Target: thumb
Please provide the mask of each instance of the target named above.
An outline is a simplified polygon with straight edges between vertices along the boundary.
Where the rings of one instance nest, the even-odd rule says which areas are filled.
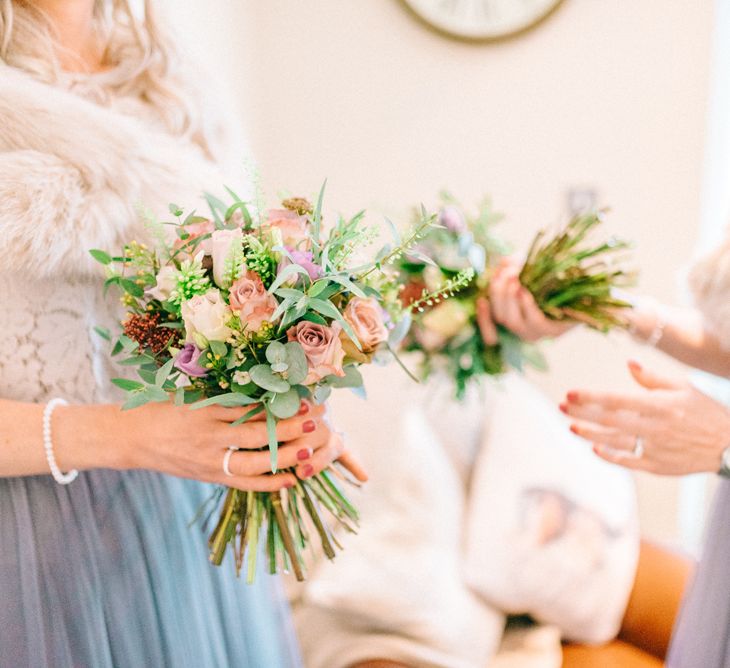
[[[489,303],[485,298],[481,297],[476,302],[477,310],[477,321],[482,338],[487,346],[496,346],[499,341],[497,329],[491,316]]]
[[[668,379],[653,372],[645,369],[636,361],[632,360],[628,362],[629,370],[634,379],[643,387],[651,390],[664,389],[669,390],[680,389],[685,386],[683,382]]]

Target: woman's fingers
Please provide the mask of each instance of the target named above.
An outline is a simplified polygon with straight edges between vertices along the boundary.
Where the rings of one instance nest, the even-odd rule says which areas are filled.
[[[296,470],[297,477],[304,479],[310,478],[325,469],[334,461],[340,457],[344,450],[344,443],[342,437],[338,434],[333,432],[328,440],[327,444],[314,452],[311,457],[304,461],[299,463]]]
[[[483,340],[487,346],[493,346],[498,344],[498,333],[490,312],[489,302],[484,298],[479,298],[476,303],[476,313],[478,326]]]
[[[602,428],[587,424],[572,424],[571,431],[575,434],[593,443],[607,446],[613,449],[630,453],[634,451],[636,444],[636,437],[616,429]]]
[[[211,429],[211,440],[217,447],[226,448],[231,446],[242,449],[255,449],[262,448],[268,445],[269,441],[268,431],[266,423],[261,421],[254,421],[238,426],[234,426],[220,422],[218,426]],[[279,421],[276,426],[276,437],[278,442],[288,442],[306,435],[311,434],[320,429],[328,429],[322,421],[322,417],[308,413],[304,415]]]
[[[288,488],[294,487],[296,483],[296,479],[293,473],[282,473],[254,476],[236,476],[232,477],[222,476],[217,482],[220,484],[245,491],[266,492],[273,492]]]
[[[618,410],[606,409],[598,404],[576,404],[569,402],[560,405],[561,411],[573,418],[584,422],[621,431],[628,434],[645,436],[652,429],[653,424],[650,420],[636,412],[622,409]]]
[[[659,389],[672,390],[682,389],[687,387],[686,383],[682,381],[678,381],[664,377],[651,371],[645,369],[637,362],[632,360],[627,363],[631,374],[636,381],[646,389],[655,390]]]
[[[367,482],[369,475],[350,451],[345,450],[340,456],[337,461],[360,482]]]
[[[315,452],[326,445],[327,441],[322,442],[322,439],[312,439],[304,437],[290,442],[286,445],[280,446],[277,452],[277,468],[282,469],[293,468],[309,460]],[[267,449],[259,452],[253,452],[246,450],[242,450],[233,453],[229,460],[229,469],[234,475],[243,476],[255,476],[265,474],[271,471],[270,453]]]
[[[595,405],[606,411],[628,411],[644,415],[658,416],[663,415],[666,411],[664,404],[661,400],[660,393],[607,393],[594,392],[585,390],[570,391],[567,395],[567,401],[563,404],[567,409],[568,414],[573,415],[573,411],[582,406]]]
[[[632,457],[623,450],[615,449],[602,444],[594,444],[593,451],[596,455],[608,462],[614,464],[633,470],[639,470],[649,472],[654,472],[655,466],[652,462],[643,457],[642,458]]]
[[[266,415],[260,404],[253,404],[253,405],[241,407],[232,407],[214,406],[210,408],[210,416],[214,419],[226,422],[231,423],[245,416],[250,416],[245,422],[258,421],[265,421]],[[317,406],[304,399],[300,404],[299,412],[296,415],[300,417],[307,414],[319,416],[325,413],[325,406]]]

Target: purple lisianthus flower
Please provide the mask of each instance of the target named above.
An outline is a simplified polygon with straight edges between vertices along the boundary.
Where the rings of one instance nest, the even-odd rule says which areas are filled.
[[[290,257],[284,256],[278,267],[279,274],[287,265],[296,264],[302,266],[307,272],[311,280],[314,281],[321,277],[322,273],[322,267],[313,262],[313,252],[309,251],[299,250],[288,247],[287,248]]]
[[[203,377],[207,376],[207,370],[199,364],[199,358],[203,352],[192,343],[186,343],[178,354],[175,360],[174,367],[175,367],[190,377]]]
[[[465,231],[467,227],[465,216],[459,208],[453,205],[446,205],[440,211],[438,217],[438,223],[450,231],[459,234]]]

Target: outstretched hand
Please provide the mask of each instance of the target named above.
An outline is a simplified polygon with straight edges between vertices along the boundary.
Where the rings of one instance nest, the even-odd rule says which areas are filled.
[[[636,362],[629,362],[629,371],[641,389],[633,393],[606,393],[586,391],[569,392],[560,410],[577,420],[571,427],[572,432],[593,443],[594,453],[608,461],[628,468],[666,475],[681,475],[699,472],[716,472],[720,469],[722,452],[730,443],[730,410],[684,381],[669,379],[643,368]],[[637,442],[642,446],[637,453]]]

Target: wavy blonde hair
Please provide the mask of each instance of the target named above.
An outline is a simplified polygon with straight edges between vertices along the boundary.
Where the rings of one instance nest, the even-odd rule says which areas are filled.
[[[177,135],[190,137],[210,155],[210,148],[196,96],[181,76],[181,70],[173,40],[162,30],[151,0],[95,0],[94,9],[95,30],[103,51],[102,65],[121,69],[123,75],[115,79],[112,90],[117,94],[137,94],[158,110],[169,130]],[[26,0],[0,0],[0,63],[24,70],[36,78],[49,83],[57,83],[62,73],[57,54],[58,48],[53,27],[45,14]]]

